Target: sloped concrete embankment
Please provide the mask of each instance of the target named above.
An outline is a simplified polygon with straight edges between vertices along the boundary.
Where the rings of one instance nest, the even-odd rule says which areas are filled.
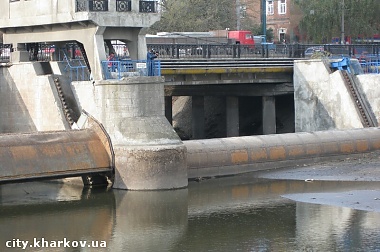
[[[355,106],[355,102],[348,91],[341,71],[332,72],[329,67],[330,62],[326,62],[317,58],[316,60],[296,60],[294,64],[294,83],[295,123],[295,132],[308,132],[337,129],[341,130],[346,129],[363,128],[363,124]],[[380,118],[380,104],[379,99],[380,95],[380,91],[377,86],[380,81],[380,75],[357,75],[357,87],[358,91],[378,122]]]
[[[204,177],[223,176],[261,170],[291,167],[304,164],[330,160],[335,160],[350,155],[359,155],[380,149],[380,129],[376,128],[366,128],[362,129],[324,131],[309,133],[295,133],[276,135],[248,136],[244,137],[184,141],[187,151],[188,177],[192,179]]]

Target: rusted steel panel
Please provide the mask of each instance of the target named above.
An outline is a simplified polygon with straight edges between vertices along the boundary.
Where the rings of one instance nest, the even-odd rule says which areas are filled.
[[[59,177],[79,175],[91,173],[111,171],[112,167],[109,151],[104,146],[97,133],[92,129],[86,129],[82,130],[62,131],[41,132],[25,134],[12,134],[0,135],[0,182],[12,180],[51,177]]]

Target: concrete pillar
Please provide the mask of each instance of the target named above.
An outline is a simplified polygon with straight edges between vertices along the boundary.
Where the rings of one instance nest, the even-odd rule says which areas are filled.
[[[165,116],[171,125],[172,125],[172,96],[165,96]]]
[[[201,139],[205,138],[205,128],[204,107],[204,96],[192,96],[192,138],[195,139]]]
[[[110,136],[114,152],[115,166],[115,178],[113,187],[117,189],[140,190],[153,190],[183,188],[188,184],[187,172],[186,149],[183,143],[165,117],[164,104],[164,77],[133,77],[127,78],[122,81],[106,80],[91,82],[78,82],[73,84],[78,102],[84,110],[100,121]]]
[[[229,96],[227,97],[226,98],[226,120],[227,128],[226,126],[227,132],[227,137],[234,137],[239,136],[239,98],[235,96],[233,96],[235,97]]]
[[[29,53],[26,49],[25,47],[25,43],[18,43],[15,45],[13,45],[14,50],[15,51],[11,52],[11,62],[17,63],[18,62],[26,62],[30,61],[29,58]]]
[[[275,97],[273,96],[264,96],[262,97],[263,117],[263,133],[264,135],[269,134],[275,134],[276,132],[276,121],[275,102]]]

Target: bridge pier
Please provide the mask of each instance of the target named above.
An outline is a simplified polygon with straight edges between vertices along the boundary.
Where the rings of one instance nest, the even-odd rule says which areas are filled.
[[[276,134],[276,116],[275,101],[275,97],[273,96],[264,96],[262,97],[263,117],[263,133],[264,135],[269,134]]]
[[[165,117],[164,108],[163,77],[131,77],[124,80],[112,81],[96,81],[94,84],[90,82],[74,82],[73,84],[78,102],[82,108],[99,120],[104,126],[111,139],[115,157],[115,178],[113,187],[117,189],[140,190],[155,190],[181,188],[186,187],[188,182],[187,177],[186,149],[183,143]]]
[[[205,123],[204,100],[204,96],[192,96],[192,138],[195,139],[201,139],[205,138]]]
[[[226,121],[227,137],[235,137],[239,136],[239,97],[237,96],[227,96],[226,99]]]

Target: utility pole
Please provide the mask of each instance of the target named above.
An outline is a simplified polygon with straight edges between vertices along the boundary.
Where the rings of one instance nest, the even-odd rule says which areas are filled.
[[[240,20],[241,12],[240,0],[236,0],[236,17],[237,19],[236,30],[240,30],[241,25],[240,21],[242,20]]]
[[[344,15],[345,17],[345,5],[344,0],[342,0],[342,11],[341,26],[341,44],[345,44],[345,27],[344,25],[345,19]]]
[[[266,0],[262,0],[261,7],[262,7],[261,10],[261,17],[262,25],[263,35],[265,39],[265,43],[266,41]]]

